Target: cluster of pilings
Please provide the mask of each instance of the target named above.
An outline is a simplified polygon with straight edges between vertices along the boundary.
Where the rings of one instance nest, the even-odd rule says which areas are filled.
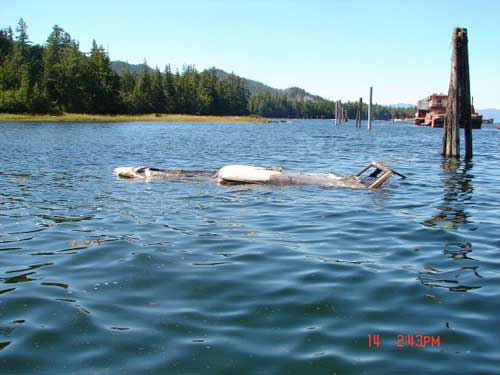
[[[347,122],[349,120],[348,118],[347,111],[344,109],[341,101],[337,100],[335,103],[335,124],[338,125],[343,121]],[[355,128],[361,128],[362,112],[363,99],[360,97],[356,107],[355,124]],[[371,113],[372,99],[373,89],[374,88],[370,87],[369,99],[368,108],[368,112],[367,125],[369,130],[371,130]]]
[[[335,124],[338,125],[342,122],[346,122],[349,120],[348,117],[347,110],[345,110],[340,100],[335,101]]]

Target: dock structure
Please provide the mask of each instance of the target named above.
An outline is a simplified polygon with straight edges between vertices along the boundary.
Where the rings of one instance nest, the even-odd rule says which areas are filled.
[[[371,121],[372,101],[373,87],[370,87],[369,95],[368,112],[368,116],[367,121],[368,119],[368,125],[367,123],[368,130],[372,130],[370,129],[372,128]]]
[[[457,158],[460,156],[460,140],[459,131],[460,127],[464,127],[465,158],[469,159],[473,157],[472,142],[472,129],[470,84],[468,50],[468,40],[466,28],[454,28],[452,35],[452,49],[451,70],[447,106],[443,132],[442,149],[442,156]]]

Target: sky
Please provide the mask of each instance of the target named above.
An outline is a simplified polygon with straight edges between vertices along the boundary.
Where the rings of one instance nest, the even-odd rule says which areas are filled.
[[[92,39],[109,50],[110,59],[139,63],[144,61],[163,70],[168,62],[174,69],[193,63],[199,70],[215,67],[282,89],[297,86],[328,99],[355,100],[360,97],[367,98],[370,85],[374,91],[374,101],[382,104],[411,103],[434,92],[447,92],[450,72],[451,34],[454,27],[468,28],[471,90],[476,108],[500,108],[500,35],[499,28],[500,0],[417,0],[328,0],[186,0],[178,1],[160,0],[122,1],[108,0],[63,1],[41,0],[0,0],[0,27],[15,26],[21,17],[27,22],[30,41],[43,44],[56,23],[79,42],[83,51],[90,50]]]

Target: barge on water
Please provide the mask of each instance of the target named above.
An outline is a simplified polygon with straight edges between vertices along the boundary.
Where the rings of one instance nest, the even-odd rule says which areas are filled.
[[[448,99],[448,95],[444,94],[437,94],[435,93],[422,100],[417,101],[417,110],[415,114],[414,121],[416,125],[433,127],[438,128],[443,128],[446,114],[446,108]],[[473,104],[471,104],[471,111],[472,129],[480,129],[482,122],[482,115],[475,112]]]

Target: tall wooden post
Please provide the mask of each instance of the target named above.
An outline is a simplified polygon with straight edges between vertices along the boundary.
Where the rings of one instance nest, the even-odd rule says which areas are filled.
[[[369,99],[368,110],[368,130],[371,130],[371,115],[372,99],[373,89],[374,88],[370,87]]]
[[[463,103],[464,127],[465,159],[471,159],[473,155],[472,128],[472,110],[470,86],[469,61],[468,56],[468,42],[467,29],[462,29],[463,37],[461,53],[463,60],[463,69],[462,73],[464,77],[463,80],[465,97],[462,99]]]
[[[358,126],[359,118],[359,102],[356,107],[355,122],[355,128],[359,127]]]
[[[339,103],[338,99],[335,103],[335,125],[338,125],[339,123]]]
[[[454,28],[452,35],[452,50],[451,69],[446,116],[443,131],[442,152],[442,156],[458,158],[460,154],[460,143],[459,130],[462,125],[464,128],[465,156],[466,160],[472,158],[472,137],[471,106],[470,85],[468,55],[468,46],[467,29],[463,28]]]
[[[361,126],[361,120],[362,102],[362,98],[359,98],[359,101],[357,106],[356,115],[356,128],[360,128]]]
[[[342,103],[339,99],[338,104],[339,102],[338,109],[338,120],[339,118],[338,124],[341,124],[342,123],[343,115],[343,108]]]
[[[361,97],[360,96],[359,103],[359,122],[358,127],[361,128],[362,115],[363,101]]]

